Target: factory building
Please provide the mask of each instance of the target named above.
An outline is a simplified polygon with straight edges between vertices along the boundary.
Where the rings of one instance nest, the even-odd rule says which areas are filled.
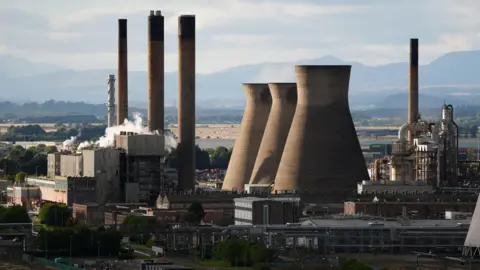
[[[234,211],[235,225],[270,225],[292,223],[297,222],[301,215],[300,206],[300,198],[290,198],[286,197],[282,198],[270,198],[244,197],[234,199],[235,210]]]
[[[119,171],[118,175],[120,184],[122,183],[120,190],[121,197],[125,198],[125,202],[148,202],[153,203],[162,191],[166,191],[164,186],[166,185],[163,173],[163,159],[166,154],[163,135],[136,134],[123,132],[119,135],[115,136],[115,146],[123,150],[120,156]]]
[[[287,242],[299,247],[311,248],[328,253],[353,253],[378,252],[396,254],[414,251],[452,253],[462,247],[470,224],[470,220],[419,220],[397,219],[388,220],[365,216],[335,216],[331,218],[309,218],[299,222],[298,231],[308,228],[315,233],[298,232],[284,233]]]

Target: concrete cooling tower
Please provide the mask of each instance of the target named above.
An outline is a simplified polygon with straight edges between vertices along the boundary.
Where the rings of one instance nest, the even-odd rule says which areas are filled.
[[[280,192],[284,191],[313,192],[349,192],[355,189],[357,182],[369,179],[367,168],[353,122],[349,107],[348,94],[351,66],[295,66],[298,99],[295,113],[275,180],[274,190]]]
[[[250,184],[270,184],[274,182],[277,171],[294,115],[297,102],[297,90],[296,83],[270,83],[269,86],[272,98],[272,104],[267,124],[257,156],[250,180]]]
[[[270,111],[272,100],[268,84],[243,84],[246,94],[247,104],[243,115],[240,133],[234,145],[233,151],[225,177],[222,190],[229,190],[244,191],[244,185],[249,182],[258,151],[261,143]]]

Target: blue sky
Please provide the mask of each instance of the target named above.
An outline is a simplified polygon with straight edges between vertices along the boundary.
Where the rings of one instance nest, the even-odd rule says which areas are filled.
[[[147,17],[150,9],[161,10],[166,20],[166,70],[177,69],[177,16],[181,14],[195,14],[197,18],[197,70],[206,73],[244,64],[285,61],[294,62],[298,60],[333,55],[345,60],[357,61],[372,65],[408,60],[408,40],[412,37],[420,38],[420,63],[427,63],[447,52],[480,49],[480,1],[476,0],[256,0],[68,0],[1,0],[0,5],[0,53],[23,57],[33,61],[54,64],[80,70],[116,67],[117,33],[117,18],[127,18],[129,35],[129,65],[132,70],[146,70]]]

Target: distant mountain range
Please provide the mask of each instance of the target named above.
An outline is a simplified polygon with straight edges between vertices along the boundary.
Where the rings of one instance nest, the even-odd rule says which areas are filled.
[[[327,56],[322,58],[299,61],[295,63],[269,63],[239,66],[211,74],[197,74],[197,104],[201,107],[243,108],[245,100],[241,82],[284,82],[295,81],[293,64],[349,64],[353,66],[350,87],[350,103],[353,108],[403,108],[407,107],[408,63],[398,63],[376,66],[368,66],[360,63],[344,61],[332,56]],[[82,101],[92,103],[105,103],[107,99],[107,87],[106,78],[109,73],[115,73],[115,70],[99,70],[77,71],[40,63],[32,63],[24,59],[2,55],[0,59],[0,100],[7,100],[19,102],[32,101],[43,101],[51,99],[69,101]],[[429,64],[420,67],[420,102],[422,108],[436,108],[445,102],[457,105],[480,104],[480,51],[449,52]],[[132,106],[145,108],[147,97],[147,74],[143,71],[131,71],[129,75],[129,94]],[[177,72],[165,73],[165,92],[167,104],[175,105],[177,98]]]

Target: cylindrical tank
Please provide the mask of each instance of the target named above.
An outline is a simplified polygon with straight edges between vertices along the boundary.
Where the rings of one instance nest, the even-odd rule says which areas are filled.
[[[155,16],[152,11],[151,14],[148,18],[148,126],[150,131],[157,131],[163,134],[164,124],[164,18],[159,11]]]
[[[236,140],[223,184],[222,190],[230,190],[243,191],[245,184],[249,183],[250,178],[262,139],[266,126],[269,114],[271,108],[272,100],[268,84],[243,84],[246,94],[247,101],[242,120],[240,133]]]
[[[348,92],[351,66],[295,66],[298,99],[295,113],[277,173],[274,186],[274,191],[304,191],[313,192],[317,191],[328,192],[350,192],[354,190],[358,182],[370,179],[349,107]]]
[[[195,73],[195,52],[196,48],[195,33],[195,15],[181,15],[179,19],[178,45],[179,49],[179,75],[178,82],[179,86],[178,103],[178,143],[177,147],[178,163],[178,190],[191,190],[194,188],[195,174],[195,84],[196,80]]]
[[[270,83],[269,86],[272,98],[272,105],[265,130],[252,173],[250,180],[250,184],[270,184],[274,182],[275,177],[291,124],[295,110],[297,101],[297,90],[296,83]]]
[[[128,60],[127,37],[127,19],[119,19],[118,22],[118,59],[117,90],[117,125],[121,125],[128,116]]]

